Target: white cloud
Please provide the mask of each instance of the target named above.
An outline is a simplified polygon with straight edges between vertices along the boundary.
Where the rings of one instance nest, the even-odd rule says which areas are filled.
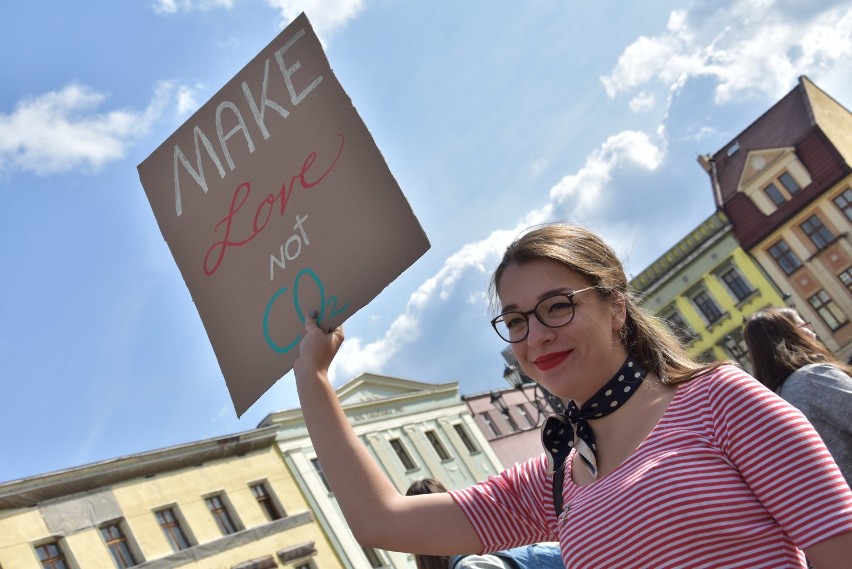
[[[282,19],[280,23],[283,28],[301,13],[305,12],[318,36],[327,39],[359,14],[364,6],[363,0],[263,0],[266,4],[280,12]]]
[[[382,337],[376,341],[366,344],[359,338],[347,338],[343,344],[340,353],[333,363],[329,373],[332,379],[340,375],[346,378],[352,377],[366,369],[378,371],[407,344],[415,340],[419,335],[419,316],[437,296],[438,300],[446,302],[450,297],[455,285],[467,270],[475,270],[482,273],[499,258],[505,248],[522,227],[511,230],[497,230],[481,241],[467,244],[447,259],[437,274],[426,281],[410,296],[405,312],[397,317]]]
[[[628,105],[632,111],[636,113],[648,111],[654,108],[656,101],[656,97],[653,93],[646,91],[642,91],[632,98]]]
[[[652,170],[660,165],[665,154],[664,147],[655,145],[645,133],[625,131],[611,137],[588,157],[582,168],[575,174],[565,177],[550,190],[550,203],[530,212],[512,229],[494,231],[483,240],[467,244],[447,259],[437,274],[427,280],[410,296],[405,312],[398,317],[379,340],[366,344],[359,338],[347,338],[330,370],[332,380],[340,375],[348,379],[366,369],[379,372],[390,359],[419,336],[419,316],[433,301],[449,302],[455,286],[467,271],[474,270],[484,274],[496,265],[507,245],[523,230],[529,226],[553,220],[553,214],[571,198],[575,198],[570,217],[583,218],[596,211],[608,183],[617,168],[635,166]],[[483,298],[467,294],[468,302]]]
[[[713,77],[718,81],[714,97],[718,103],[759,94],[774,97],[781,96],[791,88],[799,75],[807,75],[818,81],[821,74],[831,75],[837,67],[848,68],[852,49],[852,2],[842,2],[832,7],[812,9],[809,5],[789,7],[771,0],[742,0],[727,6],[713,5],[714,12],[709,13],[710,5],[702,5],[702,15],[679,11],[672,12],[665,31],[654,37],[642,36],[625,48],[611,73],[600,78],[610,98],[639,89],[647,89],[656,85],[667,89],[690,78]]]
[[[698,50],[693,49],[694,37],[686,22],[686,12],[676,11],[670,15],[666,32],[656,37],[641,36],[624,50],[611,74],[601,78],[608,95],[613,98],[620,93],[649,83],[655,78],[665,83],[671,83],[683,74],[693,72],[701,68],[703,58]]]
[[[173,88],[170,83],[159,83],[151,103],[142,111],[123,110],[103,111],[98,110],[108,97],[85,85],[71,84],[62,89],[22,100],[9,115],[0,113],[0,171],[13,168],[43,174],[66,172],[76,168],[96,170],[106,163],[123,157],[130,143],[147,133],[153,123],[164,111]]]
[[[585,163],[577,173],[566,176],[550,190],[550,201],[556,206],[562,205],[566,200],[573,199],[572,217],[581,218],[590,217],[599,204],[614,171],[621,165],[636,166],[649,170],[654,170],[661,164],[665,155],[665,146],[656,146],[645,133],[636,131],[624,131],[610,137],[586,159]]]
[[[198,100],[197,93],[205,88],[202,84],[197,84],[192,86],[184,85],[178,86],[176,95],[177,99],[176,115],[180,118],[187,117],[197,110],[201,105]]]
[[[307,15],[318,37],[322,39],[327,39],[358,15],[364,7],[364,0],[262,0],[265,4],[280,14],[279,25],[283,28],[304,11]],[[154,12],[167,14],[186,13],[194,11],[205,11],[219,8],[230,9],[234,6],[234,0],[156,0],[153,5]]]
[[[541,173],[549,164],[549,160],[545,158],[542,158],[535,160],[531,166],[530,170],[532,175],[537,175]]]
[[[224,8],[229,9],[233,7],[233,0],[156,0],[153,5],[154,10],[159,13],[173,14],[179,12],[187,12],[197,10],[208,10],[216,8]]]

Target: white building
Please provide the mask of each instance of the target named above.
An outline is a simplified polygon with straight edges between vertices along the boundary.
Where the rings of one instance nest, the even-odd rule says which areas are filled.
[[[465,487],[503,470],[501,462],[475,423],[466,404],[460,399],[457,382],[433,384],[363,373],[336,390],[346,414],[359,437],[390,479],[404,493],[412,481],[427,477],[439,480],[449,489]],[[277,442],[294,479],[310,504],[318,522],[323,526],[344,565],[356,569],[364,567],[406,569],[415,567],[413,556],[396,552],[363,549],[354,539],[326,482],[305,427],[301,412],[299,408],[271,413],[260,423],[261,427],[274,425],[278,427]],[[331,469],[335,465],[321,465]]]

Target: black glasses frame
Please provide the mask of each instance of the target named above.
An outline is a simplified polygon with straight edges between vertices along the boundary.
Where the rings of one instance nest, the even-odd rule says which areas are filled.
[[[594,286],[590,286],[585,288],[565,293],[557,293],[544,298],[537,303],[533,309],[526,311],[513,310],[504,312],[491,320],[491,324],[495,331],[501,339],[509,343],[517,343],[527,339],[529,332],[529,316],[534,314],[536,318],[540,323],[549,328],[561,328],[571,323],[576,313],[576,305],[574,302],[574,296],[578,293],[598,288]],[[571,305],[572,309],[571,317],[564,323],[557,325],[551,325],[546,322],[538,312],[539,307],[545,302],[556,297],[565,297]],[[520,315],[524,318],[526,325],[526,332],[522,337],[514,340],[509,339],[503,336],[498,328],[498,324],[507,314]]]

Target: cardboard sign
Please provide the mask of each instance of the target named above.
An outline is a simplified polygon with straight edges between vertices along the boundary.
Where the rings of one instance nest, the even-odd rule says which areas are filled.
[[[318,310],[320,326],[329,331],[365,305],[430,248],[426,237],[368,130],[331,70],[320,43],[303,13],[279,35],[138,167],[140,178],[160,228],[195,303],[229,389],[237,415],[242,415],[263,393],[292,368],[303,332],[305,315],[312,309]]]

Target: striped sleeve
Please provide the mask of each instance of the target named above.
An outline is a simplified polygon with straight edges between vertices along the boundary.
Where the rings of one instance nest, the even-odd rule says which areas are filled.
[[[712,412],[713,430],[720,446],[759,500],[797,547],[804,549],[830,537],[852,530],[852,493],[820,437],[803,414],[748,375],[735,367],[724,367],[708,391]]]
[[[552,518],[555,523],[555,514],[546,515],[544,508],[551,505],[544,500],[551,490],[551,480],[545,476],[546,470],[544,455],[516,466],[471,487],[449,492],[468,517],[483,544],[483,553],[512,548],[531,543],[557,540],[557,536],[547,525],[546,518]]]

